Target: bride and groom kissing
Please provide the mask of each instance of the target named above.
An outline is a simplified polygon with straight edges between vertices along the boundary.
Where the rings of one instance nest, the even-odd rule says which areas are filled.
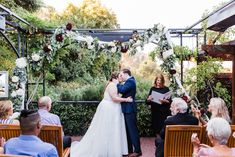
[[[137,118],[136,120],[137,107],[135,102],[136,88],[136,82],[129,69],[124,69],[119,73],[113,73],[110,78],[108,83],[105,89],[104,96],[102,100],[98,106],[96,112],[88,129],[86,133],[80,142],[76,141],[72,143],[71,148],[71,157],[120,157],[124,156],[133,157],[137,157],[142,155],[140,145],[140,140],[138,131],[137,126]],[[119,94],[123,95],[120,98]]]

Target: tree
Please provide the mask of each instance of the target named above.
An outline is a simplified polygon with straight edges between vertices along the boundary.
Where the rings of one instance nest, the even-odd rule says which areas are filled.
[[[12,10],[14,10],[14,8],[22,7],[24,9],[31,12],[34,12],[40,8],[43,4],[42,0],[6,0],[8,1],[4,0],[0,0],[0,3],[6,7]]]
[[[58,21],[58,23],[63,24],[70,22],[71,22],[78,28],[101,28],[99,29],[106,28],[117,28],[118,26],[116,15],[110,10],[103,6],[102,6],[100,2],[96,0],[84,0],[80,6],[78,7],[70,3],[65,10],[61,15],[58,14],[51,16],[52,21],[53,20]]]

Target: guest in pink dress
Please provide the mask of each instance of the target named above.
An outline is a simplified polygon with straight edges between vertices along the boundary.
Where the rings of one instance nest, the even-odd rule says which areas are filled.
[[[193,133],[191,139],[194,148],[193,151],[193,157],[208,156],[214,156],[218,157],[220,156],[224,156],[228,157],[235,156],[235,148],[230,148],[226,145],[231,134],[231,128],[228,122],[223,118],[216,117],[212,119],[207,123],[206,131],[207,129],[207,134],[209,138],[211,143],[212,143],[213,147],[208,146],[204,144],[201,144],[198,138],[196,133]]]

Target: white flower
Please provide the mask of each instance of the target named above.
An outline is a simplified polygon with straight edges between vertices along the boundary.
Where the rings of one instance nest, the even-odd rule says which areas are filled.
[[[89,35],[86,39],[87,44],[88,48],[89,49],[93,49],[92,43],[94,39],[90,36]]]
[[[25,91],[23,89],[19,88],[20,89],[16,90],[17,95],[22,96],[24,95]]]
[[[17,82],[19,81],[19,77],[17,76],[13,76],[12,78],[12,82],[16,83]]]
[[[164,26],[160,24],[156,27],[161,31],[163,31]]]
[[[192,79],[193,82],[196,82],[197,78],[196,76],[193,76]]]
[[[109,41],[108,46],[115,47],[116,46],[114,42],[110,42]]]
[[[25,68],[27,65],[26,59],[23,57],[16,59],[16,66],[19,68]]]
[[[36,62],[40,60],[41,59],[40,55],[36,54],[33,54],[32,56],[32,60]]]
[[[11,97],[16,97],[17,95],[16,91],[14,91],[11,93]]]
[[[112,53],[115,53],[117,49],[116,47],[112,47],[111,50]]]

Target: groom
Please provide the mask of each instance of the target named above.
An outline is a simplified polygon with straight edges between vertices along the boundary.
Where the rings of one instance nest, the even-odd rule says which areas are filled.
[[[124,115],[126,127],[127,136],[128,146],[128,151],[130,154],[131,152],[130,157],[137,157],[142,155],[140,145],[140,140],[138,131],[137,126],[137,117],[136,119],[137,107],[135,101],[136,87],[136,83],[135,78],[131,76],[131,71],[128,69],[124,69],[120,72],[120,76],[119,81],[123,81],[126,82],[122,85],[123,84],[119,84],[117,85],[118,91],[118,93],[121,93],[123,98],[131,97],[133,98],[133,102],[123,102],[121,103],[122,111]],[[134,148],[134,153],[133,150],[133,146]]]

